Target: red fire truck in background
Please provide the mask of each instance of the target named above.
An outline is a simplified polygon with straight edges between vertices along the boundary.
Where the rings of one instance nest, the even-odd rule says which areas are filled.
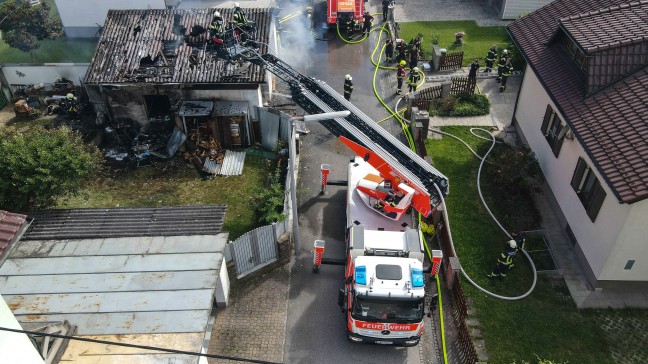
[[[364,11],[364,0],[327,0],[327,25],[332,26],[337,26],[338,23],[342,23],[351,17],[360,24]]]

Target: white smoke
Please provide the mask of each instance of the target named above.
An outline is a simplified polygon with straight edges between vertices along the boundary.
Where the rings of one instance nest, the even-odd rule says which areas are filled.
[[[298,3],[286,4],[286,8],[282,9],[279,18],[280,23],[278,25],[280,30],[279,35],[279,55],[282,59],[293,67],[302,68],[312,59],[311,54],[314,49],[316,40],[314,35],[311,30],[311,18],[307,16],[305,9],[306,5]]]

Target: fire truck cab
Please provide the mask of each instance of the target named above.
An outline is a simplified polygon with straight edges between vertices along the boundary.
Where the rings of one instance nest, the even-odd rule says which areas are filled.
[[[364,0],[327,0],[327,25],[332,26],[336,26],[340,21],[340,25],[351,17],[357,22],[361,22],[364,11]]]
[[[367,174],[379,174],[369,163],[356,156],[350,161],[348,173],[347,208],[347,234],[346,238],[347,254],[345,276],[345,288],[340,290],[338,302],[347,318],[347,333],[349,341],[387,345],[413,346],[418,344],[424,327],[423,317],[424,313],[425,288],[423,268],[424,252],[419,230],[412,228],[412,214],[403,214],[397,219],[390,219],[376,213],[363,201],[362,193],[356,188]]]

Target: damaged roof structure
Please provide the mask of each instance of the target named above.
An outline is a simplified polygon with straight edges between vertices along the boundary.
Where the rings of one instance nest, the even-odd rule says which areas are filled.
[[[262,106],[262,92],[270,91],[272,75],[259,66],[246,62],[238,63],[222,58],[224,52],[217,52],[217,48],[211,41],[207,30],[215,11],[219,11],[227,24],[232,19],[233,9],[160,9],[110,10],[94,56],[85,76],[84,84],[96,112],[109,120],[132,119],[145,126],[151,118],[159,116],[161,105],[165,105],[163,113],[171,114],[175,106],[187,100],[233,101],[247,102],[251,119],[256,119],[255,106]],[[272,9],[266,8],[243,9],[249,20],[256,23],[256,29],[252,36],[258,46],[258,53],[276,52],[275,22]]]
[[[84,84],[120,84],[134,82],[159,83],[263,83],[265,79],[265,71],[257,65],[241,66],[230,64],[207,50],[208,34],[206,30],[212,19],[214,10],[219,10],[225,20],[231,19],[234,9],[146,9],[144,10],[110,10],[95,54],[86,75]],[[267,53],[270,39],[272,16],[272,9],[245,9],[248,18],[257,24],[256,38],[259,43],[259,53]]]

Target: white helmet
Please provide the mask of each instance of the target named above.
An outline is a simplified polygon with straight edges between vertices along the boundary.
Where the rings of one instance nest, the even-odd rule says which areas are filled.
[[[515,240],[509,240],[508,243],[507,243],[509,247],[513,249],[517,249],[517,244]]]
[[[419,68],[418,67],[414,67],[413,70],[415,72],[419,72]]]
[[[506,50],[505,48],[503,51],[504,54],[507,54],[508,52],[507,48]]]
[[[345,79],[348,80],[352,80],[352,78],[348,73],[346,76],[345,74]]]
[[[234,6],[236,8],[240,7],[240,5],[237,1],[236,3],[235,1]]]
[[[221,15],[219,11],[215,11],[213,15],[215,17],[220,17]]]

